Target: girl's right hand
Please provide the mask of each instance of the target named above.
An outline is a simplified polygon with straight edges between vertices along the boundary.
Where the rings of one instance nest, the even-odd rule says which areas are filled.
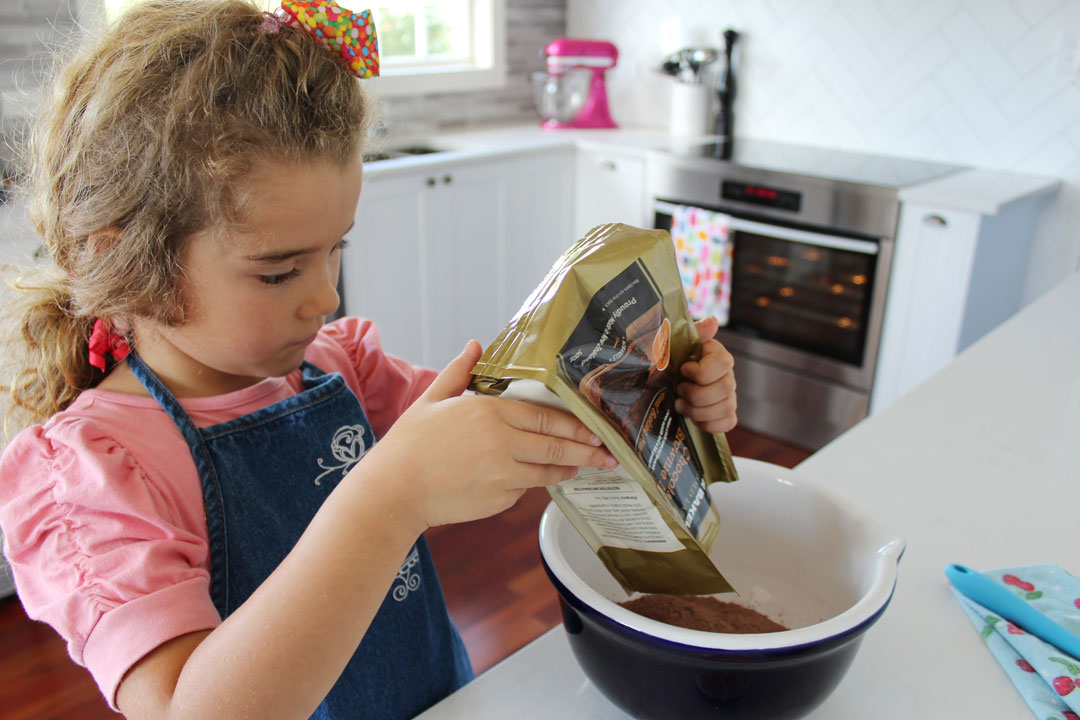
[[[359,472],[394,484],[393,492],[409,520],[417,523],[419,533],[434,526],[484,518],[508,508],[530,487],[551,485],[572,477],[580,466],[615,468],[617,462],[588,428],[571,414],[523,402],[482,395],[462,395],[471,380],[471,371],[483,351],[474,339],[436,378],[432,384],[398,420],[356,468]]]

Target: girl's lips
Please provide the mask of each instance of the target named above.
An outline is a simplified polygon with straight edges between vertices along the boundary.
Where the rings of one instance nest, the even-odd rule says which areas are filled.
[[[293,345],[298,347],[303,346],[307,346],[311,344],[316,338],[318,333],[317,332],[302,340],[292,344]]]

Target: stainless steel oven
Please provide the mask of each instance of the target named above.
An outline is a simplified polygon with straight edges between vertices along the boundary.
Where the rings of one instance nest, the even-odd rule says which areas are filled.
[[[898,177],[893,183],[844,180],[809,158],[826,152],[794,148],[784,155],[782,146],[758,145],[758,154],[772,159],[755,161],[746,153],[725,162],[710,156],[707,144],[695,152],[657,152],[649,157],[649,185],[656,227],[668,229],[679,205],[726,214],[732,248],[729,320],[717,336],[736,357],[740,424],[813,450],[825,444],[867,415],[883,321],[899,208]],[[957,168],[919,163],[906,172],[933,177]],[[794,153],[810,167],[784,159]]]

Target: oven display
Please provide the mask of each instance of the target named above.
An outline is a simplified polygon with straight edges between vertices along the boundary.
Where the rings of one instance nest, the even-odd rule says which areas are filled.
[[[796,212],[800,211],[801,201],[801,193],[794,192],[761,185],[736,181],[722,181],[721,194],[722,199],[737,201],[772,208]]]

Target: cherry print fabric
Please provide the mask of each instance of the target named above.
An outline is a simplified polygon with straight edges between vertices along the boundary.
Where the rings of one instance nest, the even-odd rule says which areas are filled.
[[[962,607],[994,656],[1038,720],[1080,720],[1080,661],[1039,638],[1027,633],[952,589]],[[1058,565],[1047,564],[987,570],[981,574],[1009,589],[1036,609],[1074,634],[1080,636],[1080,581]]]

